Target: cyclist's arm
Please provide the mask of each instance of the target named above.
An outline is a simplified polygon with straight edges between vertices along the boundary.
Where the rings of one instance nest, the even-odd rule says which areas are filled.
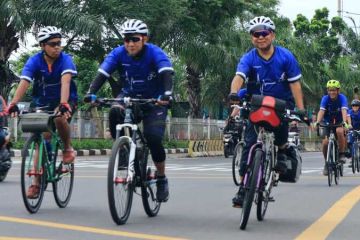
[[[294,81],[296,82],[292,82],[289,84],[293,96],[295,100],[296,105],[299,110],[304,110],[303,97],[302,89],[301,86],[300,81]]]
[[[162,71],[159,76],[163,84],[164,88],[164,94],[167,95],[172,95],[173,83],[173,71],[165,70],[166,71]]]
[[[21,80],[18,87],[15,92],[14,96],[11,102],[11,104],[17,104],[22,98],[25,94],[30,85],[30,82],[24,79],[21,79]]]
[[[232,81],[231,86],[231,92],[229,93],[236,93],[236,95],[241,88],[244,82],[244,81],[243,77],[239,75],[235,75]]]
[[[325,111],[326,110],[320,109],[317,115],[317,118],[316,122],[318,122],[318,123],[322,121],[324,117]]]
[[[68,103],[70,92],[70,84],[72,76],[71,73],[66,73],[62,75],[61,80],[61,98],[60,103]]]
[[[343,122],[345,123],[349,121],[347,121],[348,119],[347,109],[343,108],[341,110]]]
[[[99,71],[96,77],[92,82],[90,85],[88,92],[88,94],[96,94],[97,92],[102,86],[106,81],[107,80],[107,76],[100,72]]]

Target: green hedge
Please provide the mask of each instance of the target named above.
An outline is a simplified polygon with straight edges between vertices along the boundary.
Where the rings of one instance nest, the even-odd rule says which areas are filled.
[[[113,141],[109,139],[80,139],[82,140],[73,139],[72,142],[73,147],[77,150],[82,149],[111,149]],[[177,141],[173,140],[169,140],[171,141],[164,141],[164,147],[167,148],[187,148],[188,146],[188,141],[182,140]],[[14,143],[13,144],[13,148],[16,149],[22,149],[23,146],[25,141],[23,140],[19,140],[18,142]]]

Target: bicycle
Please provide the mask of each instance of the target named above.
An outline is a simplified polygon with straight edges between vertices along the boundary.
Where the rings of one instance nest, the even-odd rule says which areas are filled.
[[[241,158],[243,150],[245,143],[245,132],[248,121],[247,118],[249,108],[246,102],[244,102],[242,106],[237,105],[233,105],[230,107],[234,107],[240,110],[240,118],[238,121],[238,126],[241,130],[240,129],[241,134],[240,134],[238,143],[235,147],[234,154],[232,161],[232,172],[233,180],[235,185],[238,186],[240,185],[240,168]]]
[[[275,100],[283,106],[278,109],[270,109],[266,105],[264,109],[259,110],[263,112],[261,117],[260,115],[256,116],[257,122],[253,121],[250,114],[250,120],[254,125],[258,127],[258,134],[257,141],[250,149],[247,162],[245,175],[243,181],[245,193],[240,221],[240,229],[245,230],[250,214],[253,201],[257,206],[257,211],[256,213],[258,222],[264,219],[268,207],[268,203],[275,201],[271,195],[272,188],[278,185],[279,175],[274,169],[276,162],[276,147],[274,144],[275,137],[273,132],[275,125],[267,123],[269,116],[269,112],[273,110],[284,121],[289,121],[291,115],[297,115],[304,121],[304,116],[295,111],[285,109],[285,102],[281,100],[277,99]],[[278,116],[275,124],[280,125],[280,119]],[[299,175],[299,171],[295,168],[302,167],[298,165],[293,167]],[[273,99],[272,97],[267,96],[263,98]],[[254,105],[252,100],[251,106],[253,109]]]
[[[64,208],[68,205],[72,193],[74,177],[74,163],[64,165],[61,160],[58,159],[58,150],[62,148],[62,143],[56,130],[54,120],[59,115],[55,115],[54,112],[39,110],[33,113],[23,113],[19,115],[22,131],[31,133],[22,150],[21,177],[21,188],[22,196],[26,209],[31,213],[36,213],[39,209],[41,205],[45,191],[49,183],[52,183],[54,199],[56,203],[60,208]],[[30,199],[27,195],[27,190],[30,186],[34,186],[34,182],[38,182],[39,192],[38,196]],[[43,133],[50,132],[51,134],[51,140],[49,141],[44,138]]]
[[[11,142],[10,142],[0,149],[0,182],[4,181],[12,165],[11,154],[10,155],[11,144],[12,146]],[[2,131],[4,131],[6,136],[10,135],[10,132],[8,127],[2,127]]]
[[[327,136],[328,138],[328,144],[326,162],[326,166],[328,173],[328,182],[329,188],[332,184],[332,183],[334,179],[335,184],[338,185],[340,176],[343,176],[343,164],[339,162],[339,152],[337,140],[335,134],[336,136],[336,128],[341,127],[343,127],[343,124],[334,124],[330,123],[328,124],[324,123],[320,123],[319,126],[318,131],[318,135],[323,136]]]
[[[360,130],[352,130],[347,134],[352,134],[352,136],[354,140],[352,145],[351,154],[352,161],[351,164],[352,171],[355,175],[356,172],[360,172],[360,155],[359,151],[360,137]]]
[[[161,203],[156,198],[157,184],[155,165],[148,162],[148,158],[149,150],[145,139],[138,125],[137,126],[139,116],[136,110],[140,105],[147,104],[153,104],[158,101],[155,99],[138,99],[126,97],[111,99],[109,98],[97,99],[98,104],[105,106],[109,106],[113,103],[123,103],[125,106],[125,114],[124,123],[116,125],[116,139],[112,147],[112,154],[109,161],[107,180],[108,199],[109,207],[112,218],[116,224],[120,225],[125,224],[130,214],[132,205],[133,193],[137,194],[137,188],[140,188],[143,206],[146,213],[149,217],[153,217],[157,215],[160,209]]]

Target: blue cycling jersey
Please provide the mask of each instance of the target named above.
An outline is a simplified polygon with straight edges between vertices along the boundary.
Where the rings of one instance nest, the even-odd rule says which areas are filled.
[[[349,115],[351,119],[351,123],[352,127],[356,130],[360,130],[360,111],[354,112],[351,108],[348,112],[348,116]]]
[[[240,99],[244,99],[247,93],[248,92],[246,88],[242,88],[244,89],[240,89],[237,94],[237,95]]]
[[[241,58],[238,64],[236,74],[241,76],[246,80],[248,85],[250,84],[251,89],[247,87],[250,94],[259,94],[276,97],[284,100],[294,102],[293,95],[288,84],[297,81],[301,78],[301,71],[297,61],[293,54],[288,50],[282,47],[274,46],[274,52],[272,57],[268,60],[263,59],[258,53],[256,48],[252,49]]]
[[[61,95],[61,78],[63,74],[70,73],[74,76],[77,75],[76,68],[71,56],[65,53],[61,52],[59,56],[53,64],[52,66],[48,66],[44,58],[44,52],[42,51],[29,58],[24,67],[20,78],[28,81],[33,84],[33,92],[34,102],[38,105],[45,105],[51,102],[55,102],[60,101]],[[69,101],[76,102],[78,97],[75,83],[72,78],[70,86],[70,92]]]
[[[98,71],[108,77],[116,70],[118,70],[122,87],[121,94],[125,96],[149,98],[156,98],[164,93],[164,84],[160,81],[159,74],[164,71],[174,71],[171,63],[169,59],[162,49],[152,44],[146,43],[143,54],[140,58],[135,58],[128,55],[124,46],[120,46],[116,48],[111,52],[109,54],[101,65]]]
[[[348,110],[348,105],[346,96],[340,93],[337,98],[333,100],[327,95],[323,96],[320,105],[320,109],[325,111],[324,117],[324,121],[333,123],[338,124],[342,122],[343,121],[342,117],[342,113],[341,110],[344,109]]]

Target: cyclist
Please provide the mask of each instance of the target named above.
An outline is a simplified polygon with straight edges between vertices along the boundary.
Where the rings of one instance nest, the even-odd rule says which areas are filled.
[[[6,147],[8,143],[10,138],[8,133],[4,127],[6,126],[6,119],[7,113],[6,111],[7,107],[6,102],[2,96],[0,94],[0,159],[0,163],[3,157],[4,159],[8,158],[10,155],[8,154],[10,154],[7,148]]]
[[[50,25],[40,29],[37,36],[41,51],[28,59],[22,71],[21,80],[13,98],[8,107],[8,112],[13,117],[17,116],[19,109],[17,105],[31,84],[33,84],[32,97],[33,95],[33,104],[37,107],[46,107],[47,110],[51,111],[53,110],[62,116],[55,119],[55,125],[58,130],[61,139],[64,145],[63,160],[63,164],[71,164],[75,158],[75,154],[71,145],[70,132],[70,127],[69,122],[73,113],[76,108],[77,100],[77,90],[73,78],[77,73],[74,63],[70,55],[62,52],[61,45],[62,35],[58,28]],[[29,198],[37,198],[39,191],[39,184],[35,182],[30,187],[27,193]],[[45,134],[45,139],[50,139],[50,134]]]
[[[93,102],[96,98],[96,93],[115,70],[118,70],[120,77],[119,81],[122,87],[117,97],[153,98],[157,98],[159,102],[154,106],[147,106],[142,109],[144,114],[143,120],[144,132],[151,154],[153,160],[157,169],[157,200],[164,202],[168,200],[169,192],[168,181],[165,175],[165,162],[166,156],[162,141],[165,129],[165,122],[167,114],[167,107],[172,95],[173,75],[174,71],[171,63],[169,59],[162,49],[152,44],[148,43],[149,35],[149,31],[147,26],[143,21],[135,19],[128,19],[122,25],[120,31],[125,44],[118,47],[111,51],[100,66],[96,77],[91,84],[88,92],[84,99],[85,102]],[[124,113],[122,105],[116,104],[110,110],[109,117],[110,129],[113,140],[116,136],[116,125],[123,122],[124,118]]]
[[[351,103],[351,109],[348,111],[349,121],[348,120],[350,127],[351,125],[354,130],[360,130],[360,110],[359,112],[360,104],[360,100],[356,99],[353,99]],[[353,135],[350,133],[349,132],[348,144],[349,152],[348,150],[350,156],[348,157],[351,157],[352,151],[352,145],[354,141]]]
[[[339,124],[344,123],[345,128],[350,128],[350,126],[347,122],[348,118],[347,114],[348,106],[347,100],[346,96],[340,93],[340,82],[337,80],[329,80],[326,85],[327,90],[328,94],[322,97],[320,105],[320,109],[317,115],[317,119],[315,123],[316,127],[320,122]],[[344,163],[346,162],[346,158],[345,154],[346,144],[345,131],[344,127],[338,127],[336,130],[336,134],[338,142],[339,150],[339,162]],[[325,137],[322,142],[322,150],[325,161],[326,161],[328,141],[327,137]],[[325,162],[323,173],[324,176],[328,174],[326,163]]]
[[[238,64],[236,74],[232,81],[231,88],[231,92],[229,96],[230,101],[239,101],[237,93],[245,81],[246,82],[249,95],[255,94],[259,94],[267,96],[271,96],[285,100],[287,103],[287,108],[293,109],[296,105],[299,111],[304,111],[302,90],[300,82],[301,72],[297,61],[292,53],[288,50],[282,47],[273,45],[275,37],[275,26],[272,20],[268,17],[260,16],[253,19],[248,23],[248,28],[254,48],[245,54],[240,60]],[[241,160],[240,173],[240,186],[238,191],[232,201],[234,207],[241,207],[245,193],[242,182],[245,173],[246,163],[250,148],[257,141],[257,134],[253,124],[249,122],[245,134],[245,144]],[[288,124],[284,121],[275,133],[275,143],[278,147],[276,170],[283,173],[287,170],[286,161],[286,152],[288,133]]]

